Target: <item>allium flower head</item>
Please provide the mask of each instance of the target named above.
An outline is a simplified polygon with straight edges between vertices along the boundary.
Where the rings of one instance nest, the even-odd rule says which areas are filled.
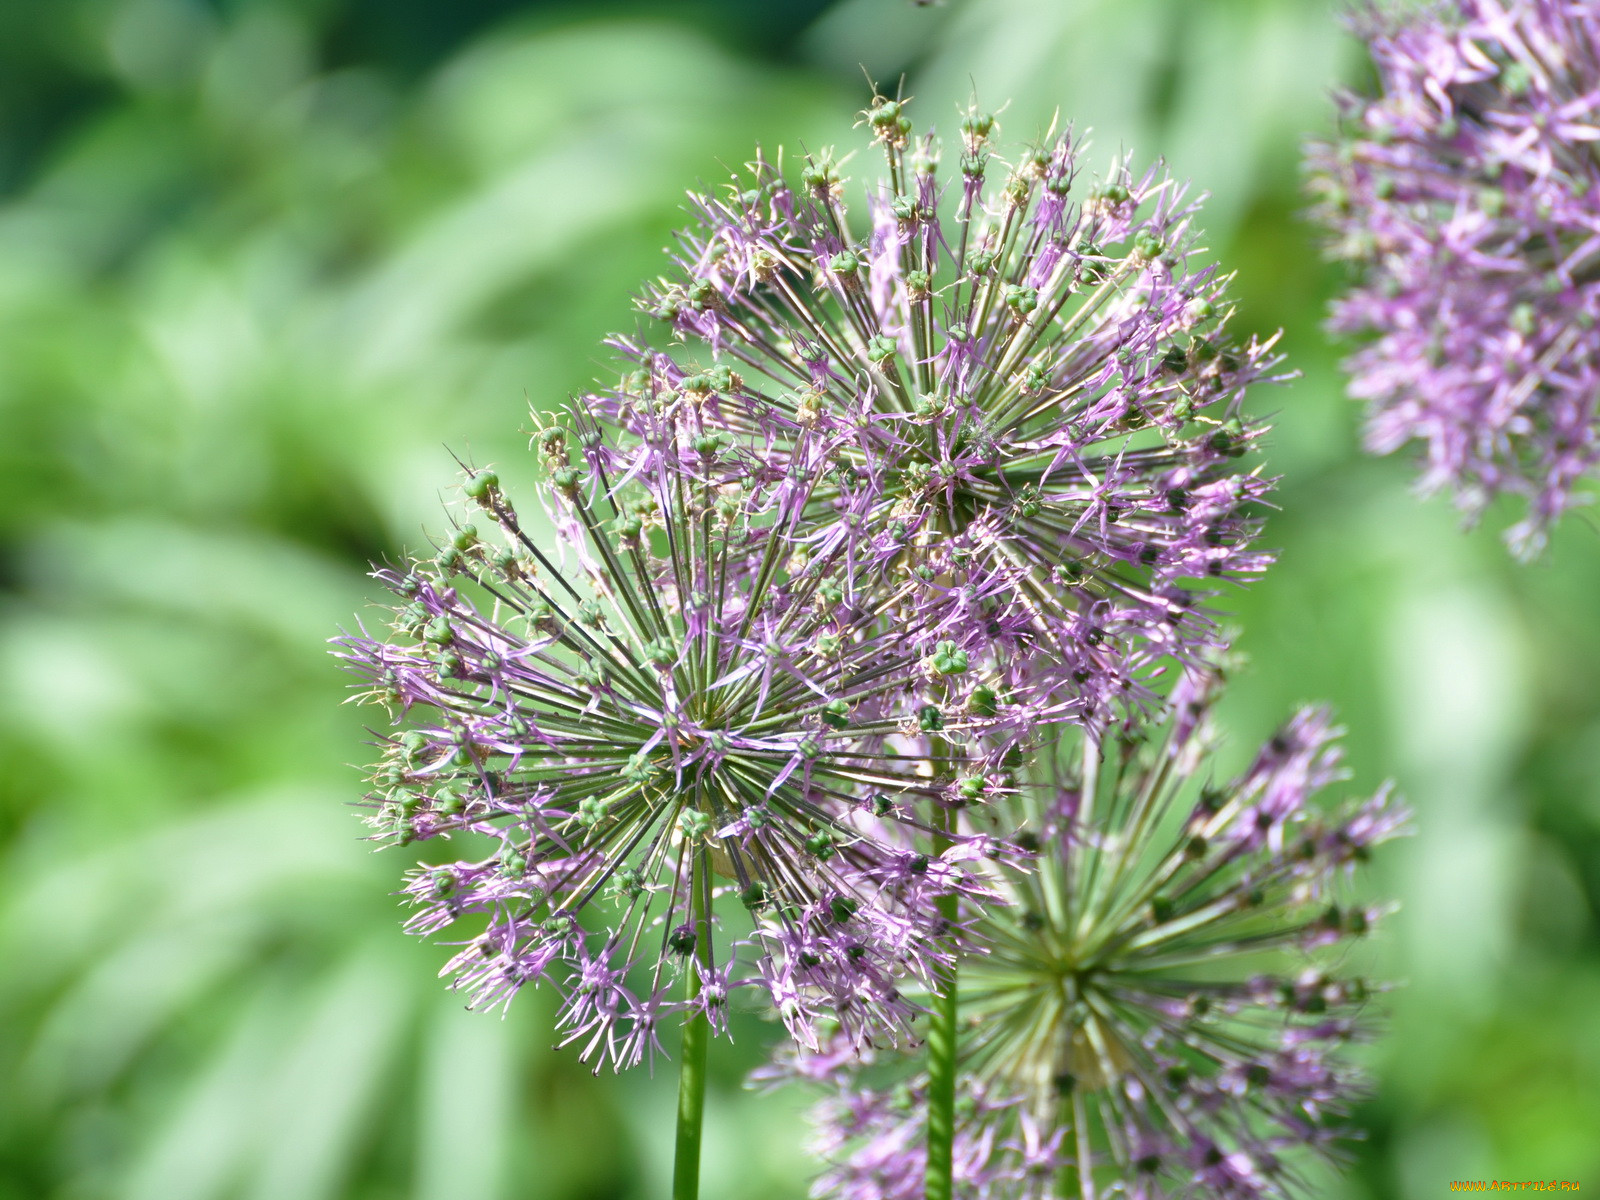
[[[1207,773],[1200,697],[1180,702],[1160,744],[1081,738],[1081,763],[1063,764],[1057,782],[1018,795],[1024,839],[1039,851],[1031,869],[996,867],[996,888],[1010,903],[985,908],[972,927],[988,952],[962,962],[963,1070],[954,1158],[959,1194],[977,1197],[1105,1196],[1255,1198],[1293,1196],[1306,1153],[1326,1153],[1339,1132],[1338,1118],[1361,1084],[1339,1051],[1355,1034],[1369,985],[1334,969],[1346,944],[1368,933],[1379,913],[1342,897],[1343,879],[1403,818],[1385,793],[1335,812],[1312,804],[1312,794],[1339,775],[1327,716],[1303,710],[1269,742],[1242,776],[1219,785]],[[849,1060],[801,1053],[764,1074],[831,1080],[836,1093],[819,1107],[819,1150],[831,1164],[813,1194],[850,1200],[920,1196],[925,1148],[921,1077],[884,1088]]]
[[[1211,625],[1196,605],[1219,580],[1253,576],[1268,560],[1250,547],[1266,482],[1240,465],[1261,430],[1240,413],[1244,389],[1276,364],[1269,344],[1232,345],[1225,336],[1227,279],[1202,261],[1192,224],[1198,203],[1157,168],[1135,175],[1123,161],[1098,185],[1084,180],[1079,143],[1069,134],[1052,135],[1004,160],[991,146],[996,119],[972,112],[954,146],[912,132],[904,103],[878,98],[863,121],[886,157],[886,174],[866,186],[861,215],[832,153],[806,157],[796,173],[760,156],[721,194],[692,197],[697,224],[682,235],[674,272],[642,301],[660,334],[615,340],[628,365],[620,386],[590,401],[626,429],[652,414],[692,405],[705,420],[761,438],[774,461],[802,454],[817,435],[836,441],[832,462],[808,501],[821,519],[837,514],[864,557],[923,584],[927,605],[973,604],[974,592],[1012,596],[1024,615],[1014,632],[1027,662],[1056,671],[1093,720],[1140,689],[1154,663],[1169,655],[1190,661],[1212,640]]]
[[[975,886],[964,863],[986,851],[984,839],[959,838],[940,856],[916,848],[932,805],[956,805],[1001,784],[1012,744],[1057,710],[1033,700],[977,634],[925,624],[901,605],[909,585],[888,588],[847,538],[814,533],[804,519],[807,496],[830,449],[822,438],[796,454],[787,473],[723,469],[748,455],[738,443],[666,429],[657,453],[630,481],[610,478],[598,431],[578,419],[539,433],[554,539],[533,536],[491,472],[473,473],[465,489],[498,537],[462,523],[433,560],[376,573],[400,598],[391,638],[342,637],[340,651],[403,728],[384,738],[371,799],[380,836],[403,843],[440,837],[484,849],[481,857],[420,867],[409,882],[413,931],[430,934],[467,919],[464,947],[445,968],[479,1005],[503,1004],[523,985],[551,977],[562,992],[566,1039],[624,1066],[651,1054],[662,1015],[692,1003],[720,1024],[731,987],[761,987],[799,1040],[813,1044],[816,1016],[826,1014],[860,1041],[894,1036],[914,1014],[897,980],[925,974],[949,951],[934,899]],[[695,999],[679,1001],[674,985],[687,975]]]
[[[1448,486],[1469,515],[1503,493],[1524,498],[1528,515],[1509,534],[1519,553],[1536,552],[1552,522],[1581,498],[1575,491],[1600,459],[1600,341],[1594,333],[1600,295],[1600,9],[1570,0],[1463,0],[1413,9],[1367,9],[1356,23],[1378,68],[1377,97],[1343,96],[1340,138],[1332,145],[1313,146],[1310,158],[1320,218],[1334,233],[1333,252],[1360,265],[1359,283],[1334,307],[1334,328],[1366,336],[1368,342],[1349,361],[1353,396],[1370,402],[1367,444],[1381,454],[1416,440],[1426,447],[1425,491]]]

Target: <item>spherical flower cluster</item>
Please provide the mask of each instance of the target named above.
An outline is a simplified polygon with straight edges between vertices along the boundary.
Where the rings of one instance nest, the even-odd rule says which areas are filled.
[[[732,987],[761,987],[799,1041],[812,1045],[822,1015],[862,1045],[900,1036],[917,1009],[900,994],[904,978],[925,978],[954,952],[935,900],[979,886],[967,864],[990,851],[988,838],[954,837],[938,853],[921,839],[938,810],[981,802],[1003,790],[1020,741],[1071,712],[995,652],[1005,625],[932,613],[907,581],[890,587],[850,539],[808,524],[806,497],[835,448],[821,436],[793,453],[781,472],[763,470],[757,446],[678,429],[690,414],[661,420],[656,453],[626,481],[609,476],[602,434],[579,415],[540,434],[554,537],[547,547],[530,535],[493,473],[473,473],[465,491],[500,536],[463,523],[432,560],[376,573],[400,597],[391,637],[345,636],[338,652],[371,683],[365,697],[388,705],[400,729],[385,738],[371,798],[379,835],[402,843],[444,837],[482,850],[481,856],[419,867],[407,886],[419,934],[470,923],[463,947],[446,968],[478,1005],[504,1004],[521,986],[549,978],[563,991],[562,1026],[585,1053],[628,1066],[653,1053],[662,1014],[697,1009],[720,1025]]]
[[[1014,803],[1024,843],[1038,853],[1033,863],[989,868],[1002,904],[985,906],[971,934],[988,949],[962,967],[963,1068],[954,1157],[958,1194],[1000,1198],[1114,1194],[1142,1198],[1203,1196],[1238,1200],[1295,1195],[1304,1156],[1328,1151],[1360,1080],[1339,1052],[1355,1035],[1370,985],[1335,968],[1380,914],[1342,896],[1345,876],[1404,821],[1386,792],[1335,811],[1313,804],[1312,795],[1340,774],[1326,713],[1303,710],[1268,743],[1242,775],[1220,786],[1209,781],[1203,694],[1180,696],[1160,741],[1082,736],[1077,763],[1062,755],[1054,779],[1018,793]],[[813,1195],[858,1200],[920,1197],[926,1112],[920,1076],[885,1085],[852,1057],[789,1052],[764,1078],[806,1077],[831,1083],[833,1094],[818,1108],[819,1150],[830,1164]]]
[[[1524,498],[1528,514],[1509,534],[1523,555],[1538,551],[1552,522],[1581,499],[1577,490],[1600,459],[1600,341],[1595,330],[1600,305],[1600,10],[1571,0],[1463,0],[1389,12],[1368,9],[1356,22],[1378,68],[1378,97],[1343,96],[1340,136],[1333,144],[1313,146],[1310,157],[1319,216],[1332,232],[1334,253],[1360,264],[1359,281],[1334,309],[1333,326],[1367,339],[1349,362],[1353,396],[1370,402],[1368,445],[1383,454],[1415,440],[1426,448],[1425,491],[1447,486],[1470,515],[1503,493]]]
[[[1158,663],[1197,661],[1216,640],[1202,603],[1220,581],[1250,578],[1270,561],[1251,545],[1268,482],[1240,464],[1261,431],[1240,412],[1245,388],[1274,370],[1271,343],[1232,344],[1225,335],[1227,279],[1203,261],[1192,225],[1198,203],[1157,169],[1136,176],[1121,162],[1102,184],[1085,182],[1077,140],[1054,133],[1007,164],[991,150],[995,118],[971,113],[962,125],[954,183],[940,175],[942,144],[932,135],[913,137],[903,103],[878,98],[864,118],[887,160],[886,176],[865,189],[865,220],[853,225],[848,185],[831,153],[806,158],[793,179],[779,161],[757,158],[723,194],[692,197],[698,223],[682,235],[674,271],[641,302],[660,333],[614,340],[626,363],[620,385],[587,401],[619,427],[643,435],[653,415],[692,407],[704,423],[760,441],[770,463],[809,459],[818,437],[835,443],[832,460],[807,502],[818,523],[841,522],[863,560],[936,594],[930,602],[969,601],[975,589],[1015,596],[1023,611],[1024,668],[1051,671],[1080,705],[1080,718],[1103,722],[1142,699]]]

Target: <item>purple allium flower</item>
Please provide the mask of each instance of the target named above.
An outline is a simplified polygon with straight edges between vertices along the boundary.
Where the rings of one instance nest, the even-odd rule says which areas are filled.
[[[385,739],[371,800],[380,837],[402,843],[447,836],[477,856],[419,867],[405,889],[417,909],[408,928],[427,935],[466,921],[463,947],[445,969],[479,1006],[503,1005],[521,986],[549,978],[561,992],[564,1039],[622,1066],[652,1055],[661,1019],[695,1005],[720,1026],[732,987],[762,988],[799,1041],[816,1046],[814,1023],[824,1014],[861,1045],[897,1037],[917,1010],[900,993],[903,977],[924,978],[952,953],[935,900],[979,887],[968,863],[988,852],[986,838],[958,838],[940,855],[918,845],[932,805],[952,805],[1004,778],[1012,745],[1063,710],[1032,698],[973,623],[930,626],[907,601],[911,584],[888,585],[850,539],[808,525],[806,497],[836,447],[822,436],[795,450],[786,473],[765,472],[740,440],[676,430],[688,412],[664,422],[658,451],[626,481],[610,477],[598,431],[575,415],[576,434],[560,426],[540,432],[554,539],[532,537],[491,472],[472,474],[465,493],[497,527],[495,544],[464,523],[433,560],[376,575],[401,598],[390,639],[344,636],[339,651],[403,728]]]
[[[1051,670],[1087,719],[1104,721],[1133,699],[1166,656],[1194,662],[1216,638],[1200,603],[1220,579],[1244,579],[1264,569],[1269,556],[1250,548],[1268,482],[1239,464],[1261,432],[1239,409],[1247,384],[1268,377],[1277,360],[1269,344],[1232,345],[1225,336],[1227,278],[1202,261],[1191,225],[1199,204],[1156,168],[1136,176],[1121,162],[1103,184],[1086,185],[1075,138],[1054,133],[1008,162],[990,151],[995,118],[971,113],[963,124],[953,181],[940,175],[942,145],[933,135],[913,138],[901,102],[878,99],[864,116],[887,159],[886,175],[866,187],[863,221],[853,226],[839,165],[829,153],[807,158],[793,180],[777,162],[758,156],[722,196],[693,196],[697,225],[682,235],[674,272],[641,302],[665,336],[615,339],[628,367],[618,388],[589,400],[609,420],[636,433],[651,415],[683,406],[765,443],[767,460],[780,466],[822,436],[838,445],[829,471],[807,501],[819,520],[843,518],[859,553],[900,583],[910,577],[932,609],[1008,595],[1023,666]]]
[[[1061,759],[1055,781],[1016,796],[1022,842],[1038,851],[1030,869],[991,863],[994,889],[1009,903],[984,907],[970,932],[988,951],[962,961],[963,1068],[954,1157],[958,1194],[975,1197],[1087,1196],[1256,1198],[1294,1196],[1305,1154],[1329,1154],[1362,1081],[1342,1057],[1371,988],[1336,968],[1379,913],[1342,897],[1344,877],[1405,819],[1386,792],[1332,812],[1312,803],[1312,795],[1340,774],[1326,713],[1302,710],[1269,742],[1241,776],[1218,787],[1209,780],[1203,713],[1211,698],[1184,688],[1159,744],[1083,734],[1078,764]],[[926,1111],[920,1076],[890,1087],[844,1056],[789,1051],[760,1077],[832,1082],[833,1094],[818,1108],[819,1151],[830,1164],[812,1194],[842,1200],[910,1200],[921,1195]]]
[[[1524,498],[1528,514],[1507,535],[1519,554],[1537,553],[1553,520],[1582,499],[1575,490],[1600,460],[1600,342],[1594,330],[1600,303],[1600,12],[1593,4],[1559,0],[1462,0],[1415,9],[1365,9],[1354,24],[1369,45],[1380,79],[1377,99],[1342,96],[1341,134],[1334,144],[1311,147],[1312,186],[1320,197],[1318,216],[1334,233],[1333,252],[1360,265],[1359,283],[1334,306],[1333,328],[1369,339],[1348,362],[1353,397],[1370,402],[1367,445],[1382,454],[1415,440],[1426,445],[1425,491],[1448,486],[1469,516],[1503,493]]]

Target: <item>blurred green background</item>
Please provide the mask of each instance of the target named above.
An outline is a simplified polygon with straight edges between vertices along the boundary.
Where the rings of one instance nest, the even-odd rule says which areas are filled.
[[[1385,855],[1374,888],[1401,900],[1375,951],[1392,979],[1390,1035],[1367,1053],[1378,1080],[1349,1176],[1318,1191],[1337,1200],[1435,1197],[1459,1178],[1600,1180],[1600,548],[1589,521],[1569,520],[1542,563],[1517,568],[1497,543],[1503,514],[1465,536],[1446,502],[1414,500],[1406,462],[1365,460],[1320,319],[1337,278],[1299,218],[1298,142],[1327,124],[1329,88],[1363,70],[1329,3],[1296,0],[844,0],[536,3],[490,0],[5,0],[0,18],[0,1200],[577,1200],[661,1195],[670,1153],[673,1074],[597,1078],[550,1044],[548,999],[527,994],[506,1019],[470,1014],[432,977],[446,952],[403,936],[395,897],[403,854],[371,855],[348,804],[361,791],[362,721],[322,643],[365,607],[368,563],[422,545],[459,450],[525,481],[527,405],[558,402],[601,370],[600,336],[631,323],[629,294],[658,270],[686,188],[747,157],[754,143],[853,147],[868,74],[891,85],[905,71],[919,120],[948,123],[974,90],[1018,141],[1061,112],[1095,131],[1094,165],[1127,147],[1208,189],[1211,245],[1238,274],[1242,329],[1278,329],[1301,381],[1254,397],[1278,421],[1268,461],[1286,479],[1268,537],[1282,564],[1231,604],[1251,663],[1225,708],[1236,759],[1301,700],[1331,701],[1346,722],[1353,789],[1393,776],[1416,809],[1417,835]],[[805,1189],[798,1097],[747,1095],[738,1086],[770,1031],[752,1021],[714,1051],[706,1200],[798,1197]]]

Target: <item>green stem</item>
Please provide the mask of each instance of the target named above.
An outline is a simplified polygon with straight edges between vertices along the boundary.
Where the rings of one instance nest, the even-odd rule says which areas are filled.
[[[928,1037],[927,1158],[925,1180],[925,1200],[953,1200],[952,1170],[955,1110],[955,1088],[957,1065],[957,967],[953,956],[949,967],[938,974],[932,1002]],[[958,912],[958,898],[952,894],[939,898],[939,908],[951,931],[946,936],[954,952],[954,927]],[[935,839],[936,850],[941,851],[949,845],[942,831]],[[945,812],[940,823],[947,831],[950,818]]]
[[[672,1200],[697,1200],[703,1121],[709,1024],[703,1011],[696,1008],[683,1026],[680,1056],[680,1072]],[[703,952],[710,934],[708,916],[701,881],[703,867],[697,854],[691,884],[695,922],[697,950]],[[686,964],[685,994],[692,1007],[700,995],[701,983],[699,972],[693,964]]]

